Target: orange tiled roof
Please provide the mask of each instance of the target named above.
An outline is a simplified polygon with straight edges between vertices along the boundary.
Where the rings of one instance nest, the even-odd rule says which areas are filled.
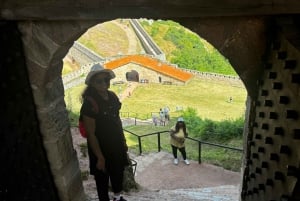
[[[181,81],[188,81],[192,76],[192,74],[181,70],[167,64],[160,62],[160,61],[150,57],[138,55],[131,55],[129,56],[123,57],[109,62],[104,65],[107,68],[112,70],[129,63],[135,63],[158,72],[165,75],[169,76]]]

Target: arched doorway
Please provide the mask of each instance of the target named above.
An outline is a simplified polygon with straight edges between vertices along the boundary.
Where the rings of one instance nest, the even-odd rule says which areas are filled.
[[[37,40],[33,41],[26,37],[24,39],[25,48],[29,54],[27,54],[29,60],[34,62],[29,63],[28,67],[31,72],[39,71],[39,69],[46,69],[41,71],[39,78],[46,77],[50,79],[38,79],[38,77],[31,77],[31,82],[33,86],[36,86],[33,91],[36,104],[40,107],[45,109],[37,111],[41,121],[41,129],[44,136],[44,142],[47,146],[47,152],[52,169],[53,174],[57,185],[61,191],[61,196],[71,196],[63,191],[67,190],[68,186],[62,184],[61,179],[71,179],[65,171],[70,171],[70,169],[66,168],[66,161],[71,161],[76,164],[78,159],[72,153],[73,148],[72,147],[68,122],[68,118],[65,111],[59,109],[64,107],[65,103],[61,98],[63,95],[63,89],[61,77],[62,59],[67,53],[74,41],[90,27],[99,23],[94,21],[90,22],[78,22],[78,24],[70,23],[56,23],[52,24],[33,22],[35,23],[29,24],[25,23],[21,26],[24,36],[28,35],[32,37],[40,38],[40,36],[46,35],[49,37],[48,41],[55,41],[55,43],[64,45],[54,47],[42,40]],[[77,181],[71,184],[79,185],[80,181],[80,172],[79,168],[72,168],[72,180]],[[40,47],[48,49],[47,54],[40,58]],[[73,27],[81,27],[81,30],[75,29],[74,34],[70,35],[69,30],[73,30]],[[59,30],[64,37],[57,37],[56,31]],[[58,151],[60,153],[66,153],[66,155],[57,155]],[[36,30],[33,36],[32,35],[31,29]],[[76,191],[77,194],[83,195],[81,191]],[[61,111],[63,111],[63,115],[58,115]],[[47,125],[52,125],[50,130]],[[53,31],[53,33],[49,33],[49,29]],[[52,69],[59,69],[53,72]],[[64,142],[63,145],[57,142]],[[51,99],[46,97],[50,95]],[[51,106],[48,110],[49,104]]]
[[[63,99],[63,88],[61,78],[62,59],[75,40],[89,27],[100,22],[90,21],[55,22],[56,23],[34,21],[36,22],[26,22],[20,23],[20,28],[23,33],[23,41],[26,54],[27,66],[30,73],[30,80],[37,107],[37,111],[41,125],[41,129],[43,136],[43,141],[58,190],[62,200],[75,200],[75,196],[82,193],[82,191],[76,191],[80,185],[80,178],[78,169],[74,168],[77,160],[74,156],[70,138],[69,127]],[[267,45],[265,32],[267,28],[264,19],[256,19],[242,18],[236,20],[231,17],[224,19],[217,18],[197,19],[180,19],[184,24],[192,29],[197,33],[204,36],[210,41],[228,57],[232,61],[233,65],[245,84],[249,93],[249,112],[249,119],[256,115],[254,110],[256,106],[255,101],[259,87],[257,85],[262,70],[261,66],[266,62],[261,60]],[[217,36],[210,33],[217,33],[218,28],[225,28],[226,30]],[[68,191],[75,188],[73,196]]]
[[[139,82],[139,73],[135,70],[131,70],[130,72],[126,72],[126,80],[128,81]]]

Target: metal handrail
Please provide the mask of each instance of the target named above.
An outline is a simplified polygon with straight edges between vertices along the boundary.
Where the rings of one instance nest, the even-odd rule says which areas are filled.
[[[206,145],[218,147],[232,150],[236,151],[243,152],[243,149],[239,148],[231,147],[219,144],[212,143],[189,137],[186,137],[186,139],[198,142],[198,163],[201,164],[201,156],[202,144],[206,144]],[[159,153],[161,150],[161,142],[160,138],[162,133],[169,133],[169,130],[164,131],[160,131],[146,134],[140,135],[138,135],[132,132],[125,129],[122,129],[125,131],[130,134],[135,136],[138,138],[139,148],[139,155],[143,154],[142,153],[142,143],[141,138],[154,135],[157,135],[158,151]]]

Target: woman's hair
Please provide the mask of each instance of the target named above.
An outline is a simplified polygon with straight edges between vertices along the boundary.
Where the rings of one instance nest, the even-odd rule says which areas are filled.
[[[97,93],[95,88],[89,85],[84,89],[84,90],[81,96],[81,103],[82,103],[85,97],[89,96],[94,97],[96,93]]]
[[[85,97],[89,96],[94,97],[97,93],[96,89],[90,84],[94,81],[95,77],[98,74],[94,74],[96,75],[93,75],[90,79],[89,83],[84,90],[81,96],[80,102],[82,103]],[[107,74],[109,76],[111,75],[107,72],[101,72]],[[110,83],[109,84],[110,86]]]
[[[179,125],[182,125],[183,131],[185,136],[186,135],[187,135],[186,129],[186,125],[185,122],[181,121],[180,121],[176,123],[175,128],[175,132],[178,132],[181,126]]]

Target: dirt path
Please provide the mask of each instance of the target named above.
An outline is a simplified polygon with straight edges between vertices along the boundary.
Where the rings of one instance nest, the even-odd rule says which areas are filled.
[[[126,98],[130,97],[132,94],[134,90],[138,85],[138,83],[136,82],[128,82],[127,85],[128,85],[124,91],[122,93],[119,98],[120,100],[121,101],[125,99]]]
[[[124,24],[119,23],[117,20],[115,20],[113,21],[112,22],[124,30],[127,36],[129,45],[128,44],[128,49],[127,53],[124,53],[129,55],[132,54],[137,54],[137,44],[138,46],[137,41],[138,41],[135,33],[130,26],[127,26]]]

